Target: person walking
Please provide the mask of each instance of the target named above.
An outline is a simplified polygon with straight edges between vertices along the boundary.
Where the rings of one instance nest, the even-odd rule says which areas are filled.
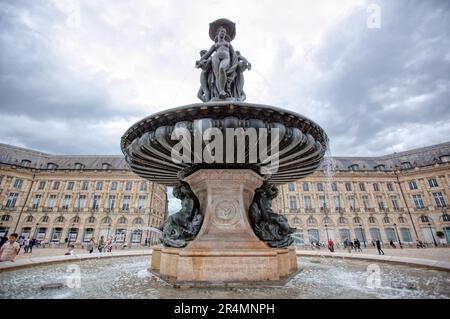
[[[104,236],[101,236],[98,244],[98,249],[99,253],[102,253],[104,246],[104,241],[105,243]]]
[[[394,240],[390,240],[390,245],[392,248],[396,248],[396,246],[393,241]]]
[[[91,238],[88,244],[87,245],[87,250],[90,254],[93,253],[94,247],[95,245],[94,238]]]
[[[2,247],[1,245],[0,252],[0,262],[11,261],[11,262],[15,262],[16,257],[20,249],[20,244],[16,242],[18,235],[17,233],[14,233],[9,236],[9,242],[4,243]]]
[[[29,249],[29,245],[30,241],[28,238],[25,238],[23,242],[24,249],[24,253],[28,253]]]
[[[383,255],[385,254],[381,247],[381,243],[380,240],[376,240],[376,247],[378,251],[378,254],[381,255],[381,254]]]
[[[28,251],[31,255],[34,246],[36,245],[36,240],[37,239],[33,238],[29,241],[28,247]]]
[[[334,243],[332,239],[329,239],[328,242],[328,248],[330,252],[334,252]]]

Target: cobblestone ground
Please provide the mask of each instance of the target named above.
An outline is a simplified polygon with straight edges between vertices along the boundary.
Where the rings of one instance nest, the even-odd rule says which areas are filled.
[[[382,248],[386,256],[398,256],[416,258],[430,259],[433,260],[450,262],[450,247],[426,248],[398,248]],[[354,250],[350,253],[356,255],[360,254],[364,254],[377,255],[378,253],[377,249],[370,247],[366,248],[362,247],[363,252],[355,252]],[[341,249],[335,249],[336,252],[344,253],[348,253],[347,250]],[[328,251],[327,249],[323,248],[318,251]],[[309,249],[297,249],[300,250],[306,250],[311,251],[310,247]]]
[[[426,248],[406,248],[400,249],[399,247],[395,249],[391,248],[383,248],[386,256],[399,256],[417,258],[421,258],[442,261],[450,262],[450,247]],[[46,256],[54,256],[63,255],[68,250],[65,246],[60,248],[34,248],[32,253],[25,254],[22,248],[17,258],[26,258]],[[149,250],[149,247],[135,247],[123,249],[121,247],[113,248],[113,251],[126,251]],[[363,246],[363,254],[369,254],[374,255],[378,254],[377,250],[371,247],[365,248]],[[87,253],[86,249],[76,248],[74,253],[83,254]],[[336,249],[337,252],[347,253],[347,250],[341,249]],[[356,255],[361,254],[361,252],[352,251],[352,254]],[[298,248],[298,250],[312,250],[309,248]],[[323,248],[319,251],[328,251]],[[94,250],[94,252],[98,252],[98,250]]]

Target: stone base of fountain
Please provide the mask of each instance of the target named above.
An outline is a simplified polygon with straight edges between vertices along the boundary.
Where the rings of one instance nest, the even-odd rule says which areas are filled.
[[[199,199],[201,209],[204,214],[204,219],[202,227],[196,238],[184,248],[157,247],[153,248],[152,265],[152,272],[173,285],[194,286],[214,285],[221,286],[247,285],[278,285],[284,283],[297,273],[297,260],[294,248],[271,248],[257,237],[251,227],[248,216],[248,211],[252,201],[255,189],[261,186],[263,178],[251,170],[247,169],[202,169],[193,173],[184,179]]]

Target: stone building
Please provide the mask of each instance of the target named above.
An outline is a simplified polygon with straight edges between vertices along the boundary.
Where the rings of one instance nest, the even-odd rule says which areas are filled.
[[[450,196],[450,142],[389,155],[376,157],[337,157],[327,158],[322,165],[321,170],[306,178],[280,187],[280,194],[273,204],[274,211],[283,213],[288,219],[292,227],[299,229],[295,235],[297,245],[308,244],[315,241],[323,242],[330,238],[340,245],[346,239],[358,238],[360,242],[372,245],[372,241],[378,239],[387,244],[392,241],[398,245],[398,239],[403,244],[415,244],[417,239],[430,244],[450,243],[450,218],[447,207]],[[445,236],[442,240],[436,236],[437,231],[443,231]]]
[[[159,233],[149,227],[160,227],[167,216],[167,202],[166,187],[146,181],[128,170],[123,156],[80,156],[52,155],[3,144],[0,144],[0,236],[13,232],[47,242],[56,244],[69,242],[78,244],[89,241],[93,235],[97,240],[102,236],[115,239],[118,244],[126,241],[128,245],[137,245],[158,242]]]
[[[273,202],[274,211],[285,215],[292,226],[298,229],[295,235],[297,246],[332,238],[337,243],[356,238],[372,246],[372,240],[380,239],[385,245],[391,240],[398,245],[398,239],[403,244],[413,244],[417,239],[430,244],[450,243],[450,219],[447,208],[450,191],[450,142],[380,157],[335,157],[327,158],[319,171],[308,177],[280,187],[280,196]],[[0,144],[0,236],[9,231],[55,243],[65,243],[67,238],[74,242],[81,243],[92,237],[115,237],[118,242],[127,241],[129,245],[158,242],[158,234],[148,227],[160,227],[167,215],[166,187],[143,180],[129,171],[122,156],[91,156],[51,155],[8,145]],[[438,230],[444,232],[445,236],[442,240],[435,235]]]

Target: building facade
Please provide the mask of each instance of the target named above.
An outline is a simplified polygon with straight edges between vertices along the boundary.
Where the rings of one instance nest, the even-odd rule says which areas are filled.
[[[447,209],[450,192],[450,142],[419,149],[377,157],[331,157],[326,159],[320,170],[308,177],[295,182],[280,186],[280,193],[273,203],[274,211],[286,216],[292,227],[296,227],[295,243],[300,246],[332,239],[338,244],[342,244],[344,240],[358,238],[361,242],[371,245],[377,238],[386,244],[392,240],[395,244],[412,245],[418,240],[432,245],[450,242],[450,219]],[[133,245],[158,243],[159,234],[151,228],[160,227],[167,216],[167,191],[165,187],[142,179],[129,170],[122,156],[87,156],[51,155],[8,145],[0,144],[0,236],[13,231],[22,235],[57,244],[69,242],[82,243],[103,236]],[[437,236],[439,232],[445,233],[443,239]]]
[[[297,245],[308,245],[312,242],[322,242],[332,239],[339,245],[348,239],[372,244],[378,239],[387,245],[391,241],[397,244],[415,245],[416,240],[433,245],[450,243],[450,217],[448,213],[448,200],[450,196],[450,142],[380,157],[332,157],[325,160],[320,170],[304,179],[280,187],[280,194],[273,204],[274,210],[286,215],[292,227],[298,228],[295,237]],[[435,232],[443,232],[445,237],[439,238]]]
[[[81,244],[89,241],[93,237],[97,240],[102,237],[112,238],[118,243],[126,243],[131,246],[158,243],[160,234],[153,229],[161,226],[167,215],[167,202],[166,187],[146,181],[128,170],[123,156],[65,156],[51,155],[3,144],[0,144],[0,237],[7,233],[16,232],[26,237],[32,237],[50,244],[59,244],[68,243]]]

